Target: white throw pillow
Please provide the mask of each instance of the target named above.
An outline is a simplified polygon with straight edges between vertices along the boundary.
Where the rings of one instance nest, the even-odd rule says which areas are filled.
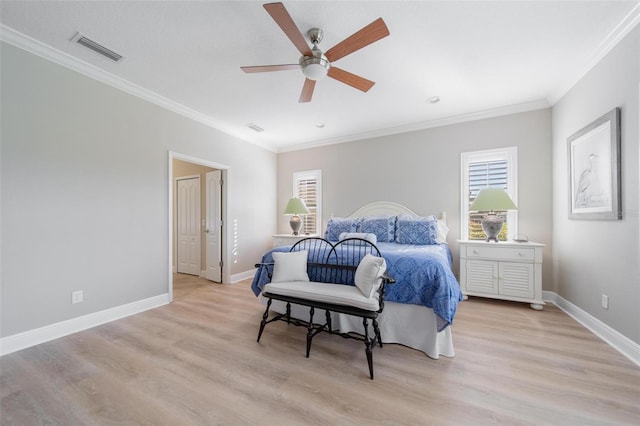
[[[367,254],[360,262],[357,268],[354,279],[356,287],[367,297],[371,298],[381,285],[383,275],[386,270],[386,263],[384,258],[375,256],[371,254]]]
[[[307,259],[308,253],[305,249],[304,251],[290,252],[274,252],[272,255],[274,262],[274,267],[271,282],[272,282],[309,281],[309,278],[307,272]]]
[[[377,242],[377,238],[375,234],[371,233],[352,233],[344,232],[340,234],[339,239],[340,241],[345,239],[352,238],[358,238],[366,240],[370,242],[375,245]]]
[[[438,219],[438,234],[436,240],[439,243],[446,243],[447,241],[447,235],[449,231],[448,227],[443,220]]]

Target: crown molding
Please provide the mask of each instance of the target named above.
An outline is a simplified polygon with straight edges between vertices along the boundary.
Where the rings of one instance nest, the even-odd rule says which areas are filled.
[[[640,23],[640,3],[638,3],[622,20],[602,41],[595,50],[591,58],[584,67],[559,90],[549,96],[549,102],[554,105],[565,95],[592,69],[626,36]]]
[[[343,137],[285,147],[280,148],[277,152],[281,153],[301,150],[349,142],[417,131],[484,119],[503,116],[547,108],[551,106],[549,102],[545,99],[541,99],[534,101],[470,113],[430,120],[412,124],[382,129],[376,131],[356,134]]]
[[[111,86],[214,129],[272,152],[282,153],[348,142],[410,132],[443,126],[545,108],[552,106],[556,103],[630,32],[640,23],[640,2],[623,19],[601,42],[586,66],[557,91],[545,99],[483,111],[443,118],[346,136],[307,143],[291,145],[277,148],[238,132],[221,122],[201,113],[101,69],[1,24],[0,25],[0,40]]]
[[[256,145],[264,149],[275,152],[272,147],[242,137],[219,121],[160,95],[154,92],[108,72],[19,32],[0,23],[0,40],[54,63],[60,65],[144,100],[170,111],[231,136]]]

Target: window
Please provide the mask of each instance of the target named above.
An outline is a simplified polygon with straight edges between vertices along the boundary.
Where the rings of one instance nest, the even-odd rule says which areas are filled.
[[[469,213],[469,208],[481,189],[489,187],[502,188],[507,192],[517,206],[517,147],[508,147],[506,148],[462,153],[461,158],[461,235],[462,239],[481,240],[486,238],[481,226],[483,213]],[[498,239],[502,240],[512,239],[517,233],[517,211],[510,211],[505,214],[507,220]]]
[[[322,223],[321,212],[321,198],[322,194],[321,187],[321,170],[310,170],[312,171],[295,172],[293,175],[293,196],[300,198],[305,202],[310,212],[309,214],[301,216],[303,223],[300,233],[319,234],[320,236]]]

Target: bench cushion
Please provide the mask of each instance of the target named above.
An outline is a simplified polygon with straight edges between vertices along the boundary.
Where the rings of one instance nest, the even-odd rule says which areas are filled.
[[[374,297],[369,298],[363,295],[357,287],[349,285],[325,283],[297,281],[268,283],[262,291],[274,294],[293,297],[315,301],[334,304],[354,307],[366,310],[375,311],[379,311],[379,300]]]

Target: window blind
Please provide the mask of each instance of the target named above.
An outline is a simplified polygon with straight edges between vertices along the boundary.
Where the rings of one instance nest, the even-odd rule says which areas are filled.
[[[494,161],[486,161],[469,163],[468,170],[469,183],[468,206],[472,204],[481,189],[490,187],[508,190],[508,162],[505,160],[498,160]],[[482,228],[481,223],[485,213],[469,212],[469,239],[474,240],[484,240],[486,236]],[[508,223],[505,223],[502,231],[498,237],[501,240],[506,240],[508,232]]]
[[[500,160],[498,161],[476,162],[469,164],[469,205],[473,202],[481,189],[489,187],[496,188],[508,189],[507,166],[507,160]]]
[[[296,173],[294,177],[294,195],[304,201],[310,212],[309,214],[301,215],[302,223],[301,233],[306,233],[313,234],[317,233],[318,225],[319,190],[319,180],[320,178],[317,173],[310,172],[306,173]]]

